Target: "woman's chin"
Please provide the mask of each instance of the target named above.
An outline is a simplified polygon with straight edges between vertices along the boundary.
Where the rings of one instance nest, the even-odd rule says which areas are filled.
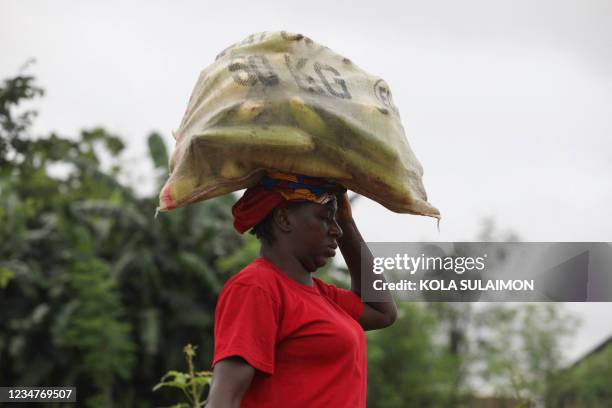
[[[324,266],[325,266],[329,259],[333,258],[332,257],[322,254],[323,255],[319,255],[311,257],[307,262],[302,262],[303,265],[308,272],[312,273],[316,271],[318,269]]]
[[[326,263],[328,258],[324,256],[318,256],[320,257],[316,257],[314,263],[315,261],[316,268],[319,268],[325,266]]]

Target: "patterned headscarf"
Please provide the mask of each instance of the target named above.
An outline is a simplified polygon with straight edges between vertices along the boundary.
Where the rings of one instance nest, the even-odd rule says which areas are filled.
[[[322,179],[277,172],[270,172],[262,178],[258,185],[247,189],[242,197],[232,206],[232,213],[234,217],[234,227],[241,234],[258,224],[274,209],[279,206],[285,206],[290,202],[309,201],[324,205],[331,200],[336,194],[346,192],[346,188],[340,185],[326,181]]]

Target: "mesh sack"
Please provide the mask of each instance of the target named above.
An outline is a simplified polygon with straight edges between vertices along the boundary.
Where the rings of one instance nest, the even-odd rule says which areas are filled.
[[[300,34],[293,34],[282,31],[253,34],[227,48],[217,56],[215,62],[202,71],[193,91],[179,129],[175,133],[176,145],[169,164],[170,176],[160,192],[160,211],[166,211],[255,185],[267,170],[318,177],[342,184],[347,188],[378,202],[392,211],[439,217],[439,211],[428,202],[422,179],[422,167],[407,142],[398,112],[385,81],[362,70],[350,60]]]

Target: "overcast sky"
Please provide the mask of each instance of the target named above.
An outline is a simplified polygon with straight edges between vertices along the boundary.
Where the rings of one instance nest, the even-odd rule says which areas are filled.
[[[177,128],[198,75],[222,49],[254,32],[284,30],[303,34],[341,54],[365,70],[385,79],[390,86],[410,143],[425,170],[424,182],[431,203],[439,208],[443,217],[439,233],[432,218],[396,214],[363,197],[355,203],[354,214],[366,241],[456,241],[476,239],[484,217],[493,217],[502,230],[513,230],[524,241],[612,241],[612,187],[612,4],[609,0],[429,1],[280,1],[258,2],[236,1],[60,1],[0,0],[0,73],[3,78],[15,74],[24,62],[33,56],[38,61],[27,72],[36,75],[48,94],[34,106],[41,110],[35,129],[40,134],[53,130],[71,136],[81,129],[101,125],[125,138],[129,146],[124,159],[129,164],[132,181],[140,183],[142,192],[151,192],[150,168],[146,160],[146,135],[153,130],[161,132],[172,147],[171,131]],[[612,333],[609,323],[611,304],[567,304],[582,315],[585,322],[567,358],[577,357]]]

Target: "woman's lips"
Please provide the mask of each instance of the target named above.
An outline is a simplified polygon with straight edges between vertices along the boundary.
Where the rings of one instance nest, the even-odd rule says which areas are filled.
[[[332,257],[335,256],[336,252],[337,245],[328,245],[327,248],[327,252],[331,258]]]

